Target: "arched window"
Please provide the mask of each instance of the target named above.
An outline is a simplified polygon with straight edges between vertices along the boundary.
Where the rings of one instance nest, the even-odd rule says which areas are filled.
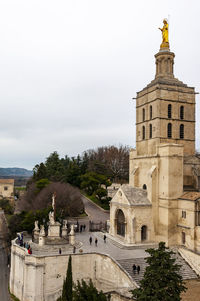
[[[172,124],[170,123],[168,123],[167,133],[167,137],[170,138],[172,138]]]
[[[143,186],[144,191],[145,190],[147,189],[147,185],[145,183]]]
[[[181,106],[180,109],[180,119],[182,119],[183,121],[184,117],[184,106]]]
[[[145,137],[145,126],[143,126],[142,129],[142,138],[144,141]]]
[[[168,118],[172,118],[172,105],[170,103],[168,106]]]
[[[145,121],[145,111],[144,107],[142,111],[143,121]]]
[[[117,234],[123,236],[125,236],[125,217],[123,212],[120,208],[119,210],[117,210],[116,214],[116,218]]]
[[[150,106],[150,119],[152,119],[152,106]]]
[[[149,138],[152,138],[152,124],[150,124],[149,127]]]
[[[147,239],[147,226],[145,225],[144,224],[141,228],[141,241],[143,241]]]
[[[184,126],[182,123],[180,126],[180,139],[184,139]]]

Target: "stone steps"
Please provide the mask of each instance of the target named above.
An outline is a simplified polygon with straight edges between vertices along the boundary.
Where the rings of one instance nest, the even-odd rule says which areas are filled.
[[[138,244],[126,245],[122,242],[119,242],[121,241],[115,239],[110,235],[108,233],[96,232],[96,235],[102,238],[102,240],[105,233],[107,237],[107,240],[111,242],[112,244],[121,249],[132,250],[136,249],[140,249],[157,248],[158,246],[158,244],[154,243],[144,244],[146,243],[142,244]]]
[[[127,259],[117,260],[117,261],[126,271],[139,286],[142,279],[147,265],[145,258],[134,258],[132,259]],[[175,254],[176,262],[177,264],[181,265],[180,273],[183,278],[183,280],[196,279],[198,278],[197,274],[196,274],[183,258],[177,253]],[[134,263],[137,267],[139,264],[140,268],[140,272],[138,275],[137,270],[134,274],[132,268],[132,267]]]

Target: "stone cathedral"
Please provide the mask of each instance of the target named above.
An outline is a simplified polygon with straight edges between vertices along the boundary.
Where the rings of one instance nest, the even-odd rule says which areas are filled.
[[[168,36],[168,22],[164,20],[164,26],[161,30],[163,39],[159,51],[155,56],[156,70],[154,79],[144,89],[137,93],[136,102],[136,149],[130,150],[129,179],[129,184],[122,185],[115,194],[110,204],[110,234],[120,239],[126,244],[138,244],[165,241],[168,246],[182,245],[193,251],[200,252],[200,157],[195,151],[195,89],[188,86],[174,76],[174,53],[170,51]]]

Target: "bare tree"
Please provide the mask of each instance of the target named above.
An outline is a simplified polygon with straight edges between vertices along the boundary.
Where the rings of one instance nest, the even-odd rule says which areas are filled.
[[[31,210],[35,211],[51,207],[52,201],[52,196],[55,191],[56,193],[56,209],[58,213],[64,217],[69,216],[76,216],[84,211],[84,206],[82,201],[82,197],[78,189],[74,187],[67,183],[53,182],[38,192],[36,185],[34,183],[30,185],[26,193],[20,202],[20,210],[24,210],[26,211]]]

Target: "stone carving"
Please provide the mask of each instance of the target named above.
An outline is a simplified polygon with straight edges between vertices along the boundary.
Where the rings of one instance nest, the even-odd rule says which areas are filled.
[[[39,231],[38,221],[36,219],[35,224],[34,232],[35,231]]]
[[[55,223],[54,213],[55,212],[51,211],[49,213],[49,219],[50,225],[54,225]]]
[[[62,228],[65,229],[67,229],[67,221],[65,220],[63,220],[63,224]]]
[[[40,236],[45,236],[45,232],[44,225],[41,225],[40,230]]]
[[[71,228],[69,235],[71,236],[74,236],[75,234],[74,228],[74,224],[73,225],[72,223]]]

